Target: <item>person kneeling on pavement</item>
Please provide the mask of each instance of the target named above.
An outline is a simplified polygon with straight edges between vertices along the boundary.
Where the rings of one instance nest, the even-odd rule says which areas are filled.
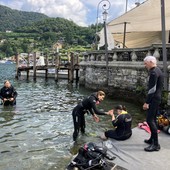
[[[101,137],[102,139],[113,138],[111,139],[121,140],[125,140],[131,137],[132,133],[131,125],[132,123],[132,119],[131,115],[127,113],[125,106],[119,105],[115,107],[115,109],[109,111],[110,116],[111,114],[112,119],[112,123],[115,128],[114,130],[109,130],[104,132],[104,133]],[[118,115],[115,118],[114,110],[116,110],[116,111]]]

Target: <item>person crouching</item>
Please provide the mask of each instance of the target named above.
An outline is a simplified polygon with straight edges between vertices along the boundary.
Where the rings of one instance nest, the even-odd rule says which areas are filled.
[[[85,116],[84,118],[85,113],[90,112],[90,113],[93,117],[94,121],[99,122],[99,117],[96,115],[106,115],[109,113],[101,111],[97,109],[96,105],[100,103],[100,102],[104,100],[105,94],[103,91],[99,91],[92,94],[88,97],[86,98],[82,101],[75,107],[74,108],[72,112],[74,127],[73,137],[73,141],[77,141],[75,140],[77,139],[79,132],[80,129],[82,133],[85,133]]]
[[[111,114],[112,119],[112,123],[115,128],[114,130],[109,130],[104,132],[104,133],[101,137],[102,139],[113,138],[111,139],[121,140],[125,140],[131,137],[132,133],[131,126],[132,122],[132,118],[130,114],[128,114],[128,112],[126,110],[125,106],[119,105],[115,107],[115,109],[109,111],[110,116]],[[116,110],[116,111],[118,115],[115,118],[114,110]]]

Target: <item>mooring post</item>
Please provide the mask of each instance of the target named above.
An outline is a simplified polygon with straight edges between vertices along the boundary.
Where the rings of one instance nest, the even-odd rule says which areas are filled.
[[[79,80],[79,73],[78,75],[79,69],[79,56],[77,52],[75,59],[76,60],[74,66],[75,71],[76,69],[76,84]]]
[[[56,54],[52,55],[52,65],[55,65],[54,61],[55,59],[54,60],[55,56],[55,55]]]
[[[78,74],[79,70],[77,68],[76,70],[76,82],[80,81],[79,80],[79,72]]]
[[[68,69],[68,81],[71,83],[73,83],[74,77],[74,54],[72,51],[71,53],[70,57],[71,55],[70,65]]]
[[[29,59],[30,53],[28,53],[27,60],[27,69],[28,67],[27,72],[27,79],[29,79],[29,68],[30,64],[29,66],[30,61],[30,57]]]
[[[55,55],[55,81],[58,81],[58,74],[60,62],[60,57],[58,52],[57,52],[53,55]]]
[[[46,52],[45,55],[45,68],[46,66],[45,73],[45,77],[47,80],[48,76],[48,56]]]
[[[45,54],[45,65],[48,66],[49,60],[48,61],[48,56],[49,55]]]
[[[36,80],[36,52],[34,52],[33,59],[33,79]]]
[[[20,72],[19,69],[19,57],[18,52],[15,56],[16,60],[16,76],[15,76],[17,80],[19,77]]]

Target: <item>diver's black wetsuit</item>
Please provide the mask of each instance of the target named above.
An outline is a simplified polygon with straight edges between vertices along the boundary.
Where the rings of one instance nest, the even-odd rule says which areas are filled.
[[[132,134],[131,126],[132,122],[132,118],[130,114],[126,113],[128,114],[121,114],[117,116],[115,120],[112,121],[113,126],[117,129],[113,130],[109,130],[105,132],[105,136],[108,138],[112,138],[118,140],[125,140],[129,138]]]
[[[150,142],[151,141],[153,141],[155,145],[158,145],[158,138],[157,129],[156,116],[158,112],[159,106],[161,102],[161,97],[163,85],[163,74],[161,70],[157,67],[154,67],[150,69],[149,74],[150,74],[149,79],[148,88],[148,92],[146,100],[146,103],[149,104],[149,109],[147,111],[147,116],[146,120],[150,128],[151,132]]]
[[[85,131],[85,119],[84,114],[88,112],[89,112],[93,115],[95,114],[93,113],[100,115],[105,115],[105,112],[99,111],[96,106],[96,102],[100,102],[99,101],[97,97],[97,93],[93,93],[92,95],[86,98],[81,102],[74,108],[72,113],[74,125],[73,140],[75,141],[78,135],[79,131],[80,128],[82,133],[86,132]]]
[[[15,105],[16,103],[17,92],[16,91],[12,85],[10,86],[12,87],[6,88],[5,85],[2,89],[1,87],[0,94],[0,99],[2,99],[3,101],[4,98],[9,99],[10,98],[14,98],[14,101],[10,101],[8,100],[3,103],[5,105],[3,106],[11,105]]]

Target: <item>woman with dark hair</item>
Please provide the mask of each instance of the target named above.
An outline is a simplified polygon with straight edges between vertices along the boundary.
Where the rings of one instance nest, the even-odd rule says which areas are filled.
[[[97,122],[99,122],[99,119],[97,115],[106,115],[109,113],[101,111],[97,109],[96,105],[100,103],[100,102],[104,100],[105,94],[103,91],[99,91],[97,92],[92,94],[88,97],[86,98],[82,101],[74,108],[72,113],[74,126],[73,139],[74,142],[77,138],[79,133],[79,128],[83,134],[84,132],[85,134],[85,119],[84,114],[88,112],[92,115],[94,120]]]
[[[104,133],[101,137],[102,139],[113,138],[111,139],[121,140],[125,140],[131,137],[132,133],[131,126],[132,122],[132,118],[130,114],[128,114],[128,112],[126,110],[125,106],[119,105],[115,107],[115,111],[116,110],[118,115],[115,117],[114,113],[114,109],[109,111],[110,116],[111,114],[112,119],[112,123],[115,128],[114,130],[109,130],[105,132]]]

